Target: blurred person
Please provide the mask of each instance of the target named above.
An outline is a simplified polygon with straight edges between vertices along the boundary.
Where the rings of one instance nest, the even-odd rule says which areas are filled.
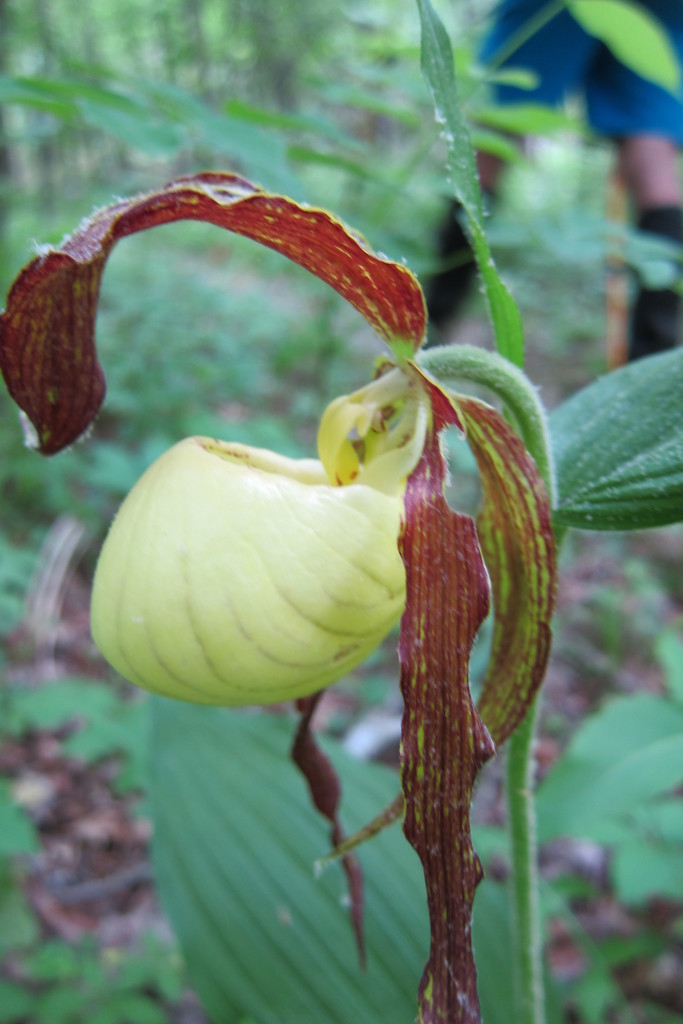
[[[502,84],[495,86],[495,99],[502,105],[526,103],[555,107],[569,94],[583,95],[588,123],[597,134],[615,142],[618,169],[626,187],[637,229],[676,243],[683,243],[683,199],[678,172],[678,149],[683,143],[683,100],[622,64],[605,44],[587,33],[565,7],[543,22],[547,0],[500,0],[492,27],[482,46],[481,61],[496,68],[513,67],[531,70],[537,77],[537,85],[529,90]],[[457,204],[452,202],[437,239],[437,253],[445,268],[428,281],[426,292],[430,322],[439,334],[455,314],[469,291],[476,267]],[[672,349],[677,344],[680,297],[674,290],[639,287],[630,315],[628,360]],[[681,65],[683,61],[683,0],[640,0],[640,5],[653,14],[666,29]],[[505,164],[499,157],[479,152],[477,159],[481,186],[488,203],[496,193]],[[544,23],[531,35],[536,18]]]

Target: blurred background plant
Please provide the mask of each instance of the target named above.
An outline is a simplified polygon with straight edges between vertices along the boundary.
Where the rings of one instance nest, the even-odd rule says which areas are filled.
[[[88,591],[96,551],[119,502],[146,466],[175,440],[192,433],[213,434],[297,454],[312,453],[318,416],[329,398],[364,382],[379,343],[341,298],[273,254],[207,227],[183,224],[131,239],[110,258],[97,327],[110,392],[92,440],[50,461],[26,454],[12,403],[0,392],[0,1023],[202,1021],[173,933],[156,900],[149,850],[154,819],[156,877],[196,987],[214,1024],[288,1024],[282,1010],[291,985],[311,985],[310,970],[336,975],[343,1012],[329,1006],[328,1021],[359,1019],[352,1007],[372,1005],[373,1019],[409,1019],[426,939],[419,876],[396,830],[361,852],[368,876],[370,973],[360,977],[339,903],[343,884],[332,867],[314,884],[310,866],[327,842],[295,777],[277,783],[289,809],[260,809],[270,759],[287,740],[279,722],[160,705],[132,693],[108,672],[88,637]],[[5,291],[35,242],[56,242],[92,207],[200,167],[231,167],[270,188],[335,211],[384,251],[426,277],[433,268],[432,236],[447,192],[443,146],[420,72],[418,12],[388,0],[313,6],[300,0],[131,0],[91,5],[86,18],[74,0],[0,0],[0,281]],[[539,828],[543,841],[544,909],[551,993],[549,1020],[665,1023],[683,1017],[683,717],[682,706],[683,536],[680,526],[632,535],[572,535],[566,545],[554,657],[546,686],[539,739]],[[654,274],[664,257],[605,218],[607,149],[587,134],[578,108],[552,116],[526,109],[512,122],[491,106],[473,55],[491,5],[469,0],[442,10],[454,40],[459,87],[478,142],[515,162],[489,231],[498,264],[520,307],[526,331],[527,370],[550,408],[605,370],[605,261],[618,238],[620,257]],[[326,698],[320,721],[345,781],[347,821],[359,825],[395,793],[396,781],[385,768],[359,772],[348,751],[395,765],[400,709],[392,643]],[[507,1021],[506,850],[499,768],[486,771],[476,801],[477,843],[491,878],[475,902],[476,949],[485,1022]],[[289,948],[287,970],[273,967],[272,907],[286,936],[303,902],[312,939]],[[453,501],[469,509],[476,501],[476,476],[462,445],[452,442]],[[473,295],[455,339],[488,346],[491,336],[480,296]],[[261,948],[271,951],[272,1002],[254,1002]],[[195,885],[199,911],[184,904],[172,882],[181,869]],[[524,158],[509,146],[506,131],[536,135]],[[235,840],[234,819],[256,844],[250,858]],[[257,748],[263,767],[234,773]],[[200,803],[208,776],[221,799]],[[227,872],[203,853],[226,850]],[[476,651],[475,677],[484,663],[485,640]]]

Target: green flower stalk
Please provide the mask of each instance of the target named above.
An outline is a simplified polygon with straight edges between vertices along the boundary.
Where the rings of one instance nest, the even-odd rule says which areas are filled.
[[[332,822],[332,842],[343,845],[337,778],[309,732],[317,693],[363,660],[400,619],[400,685],[404,703],[401,762],[405,835],[421,858],[432,937],[416,1002],[420,1024],[478,1024],[480,1017],[470,933],[473,898],[483,872],[470,840],[469,807],[478,768],[525,718],[542,681],[548,656],[556,570],[548,495],[536,465],[516,433],[496,410],[479,400],[452,393],[433,375],[440,366],[414,360],[426,334],[425,302],[418,282],[406,267],[378,255],[332,215],[263,191],[236,175],[206,172],[101,210],[60,246],[35,258],[16,279],[0,322],[0,367],[10,393],[22,410],[31,442],[45,455],[57,453],[89,429],[104,399],[105,386],[95,347],[95,321],[100,282],[108,255],[120,237],[177,219],[204,220],[259,241],[319,276],[351,303],[386,342],[391,352],[367,387],[334,401],[321,417],[317,459],[294,460],[246,446],[199,436],[181,441],[149,468],[122,505],[100,555],[93,588],[92,631],[99,648],[118,672],[139,686],[174,698],[224,706],[295,701],[302,717],[291,754],[308,781],[316,808]],[[482,477],[483,505],[476,521],[449,508],[443,493],[448,472],[440,435],[447,426],[459,431],[472,447]],[[491,604],[494,614],[492,653],[478,708],[469,693],[468,668],[472,644]],[[359,867],[346,857],[353,920],[362,953]],[[517,388],[515,380],[483,357],[476,360],[478,382]]]

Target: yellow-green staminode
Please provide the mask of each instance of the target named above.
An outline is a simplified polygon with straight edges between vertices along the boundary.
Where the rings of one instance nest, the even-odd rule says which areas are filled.
[[[309,695],[358,665],[399,620],[405,600],[405,572],[397,547],[402,507],[402,488],[397,485],[392,493],[358,482],[350,486],[334,486],[318,460],[293,460],[245,446],[195,436],[175,445],[148,469],[124,502],[112,526],[97,564],[92,601],[92,634],[99,649],[118,673],[143,688],[183,700],[222,705],[269,703]]]

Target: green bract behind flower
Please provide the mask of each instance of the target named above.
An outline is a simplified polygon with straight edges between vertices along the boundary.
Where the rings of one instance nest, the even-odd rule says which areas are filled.
[[[402,505],[402,489],[393,496],[364,485],[331,487],[318,460],[291,460],[263,450],[197,437],[180,442],[152,465],[129,494],[112,525],[97,566],[92,603],[92,632],[98,647],[116,670],[138,686],[180,699],[222,705],[270,703],[307,695],[334,681],[361,662],[399,619],[405,602],[405,572],[397,547]]]

